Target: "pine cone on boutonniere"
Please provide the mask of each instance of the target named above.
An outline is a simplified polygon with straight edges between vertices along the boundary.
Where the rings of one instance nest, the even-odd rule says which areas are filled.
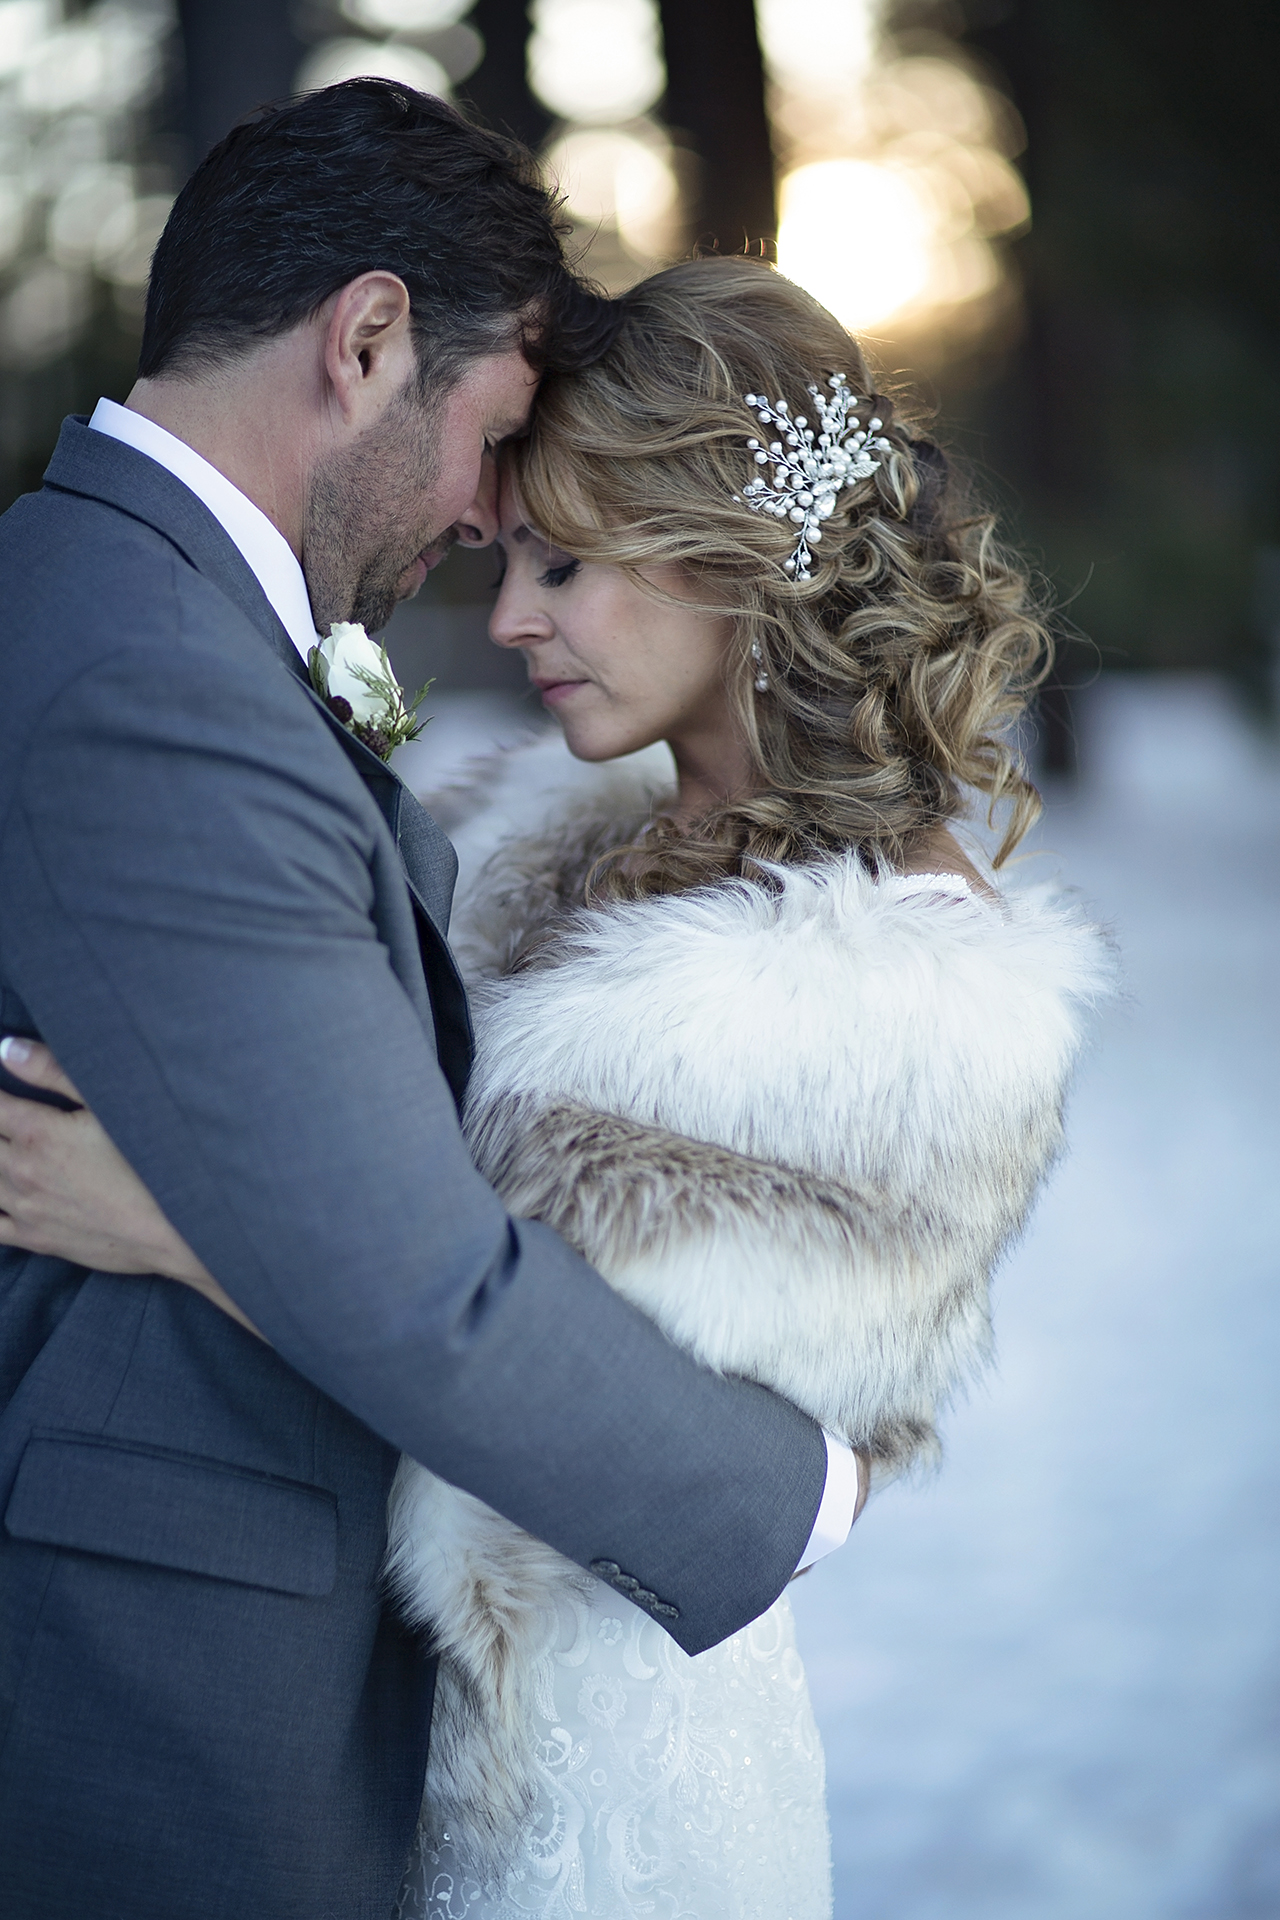
[[[333,716],[384,762],[396,748],[418,737],[425,725],[415,719],[416,708],[433,682],[426,682],[408,701],[390,665],[385,644],[375,645],[360,623],[344,622],[331,624],[329,636],[308,652],[310,682]]]

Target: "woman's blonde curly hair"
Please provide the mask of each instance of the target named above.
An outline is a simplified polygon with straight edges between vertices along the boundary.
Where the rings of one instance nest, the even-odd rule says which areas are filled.
[[[861,349],[835,319],[802,290],[757,261],[716,258],[683,262],[648,279],[620,298],[621,324],[611,347],[589,368],[545,378],[529,438],[511,449],[511,467],[529,522],[571,555],[631,572],[679,561],[701,607],[733,617],[727,685],[757,767],[757,785],[686,826],[662,818],[634,845],[598,864],[589,889],[596,898],[684,890],[769,862],[793,862],[853,847],[869,865],[901,864],[922,836],[961,812],[969,788],[1010,806],[998,867],[1036,818],[1041,804],[1011,740],[1012,728],[1048,663],[1048,640],[1024,570],[996,542],[993,517],[970,508],[946,459],[905,410],[873,391]],[[804,583],[783,571],[796,540],[793,527],[734,500],[754,470],[744,442],[757,424],[743,402],[750,391],[806,411],[807,389],[837,371],[883,420],[890,447],[876,472],[840,496]]]

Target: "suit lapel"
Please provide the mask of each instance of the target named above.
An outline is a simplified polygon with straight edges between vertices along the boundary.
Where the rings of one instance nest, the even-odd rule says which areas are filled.
[[[411,890],[442,935],[447,933],[458,861],[452,845],[430,815],[394,771],[367,748],[327,708],[320,696],[313,691],[312,697],[376,801],[396,842]]]
[[[432,1003],[438,1057],[455,1096],[460,1102],[470,1065],[472,1037],[465,992],[446,940],[457,862],[451,843],[401,780],[330,713],[314,690],[297,650],[250,567],[214,515],[181,481],[148,457],[73,417],[65,422],[45,479],[46,485],[99,498],[163,533],[198,571],[216,585],[261,634],[286,670],[300,681],[365,782],[395,840],[414,907],[423,966]]]
[[[465,989],[446,938],[457,866],[455,849],[431,816],[400,779],[336,718],[312,689],[313,699],[374,798],[395,840],[417,920],[421,956],[433,1012],[438,1060],[458,1103],[462,1103],[473,1055],[473,1034]]]

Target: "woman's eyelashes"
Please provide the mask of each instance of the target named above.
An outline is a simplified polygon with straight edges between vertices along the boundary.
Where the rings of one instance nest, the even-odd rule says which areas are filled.
[[[580,571],[581,564],[579,560],[570,558],[563,562],[548,566],[544,573],[540,576],[538,583],[540,587],[553,589],[563,586]]]
[[[537,579],[538,586],[545,589],[554,589],[563,586],[580,570],[581,561],[567,556],[563,561],[549,564]],[[509,563],[505,555],[500,559],[497,573],[490,586],[490,591],[496,593],[500,591],[507,577]]]

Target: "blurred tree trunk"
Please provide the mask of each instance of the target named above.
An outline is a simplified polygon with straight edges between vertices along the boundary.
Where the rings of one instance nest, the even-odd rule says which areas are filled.
[[[1051,519],[1069,509],[1078,439],[1079,385],[1072,355],[1063,351],[1063,336],[1072,337],[1071,310],[1045,288],[1034,244],[1019,248],[1026,300],[1026,328],[1005,375],[1005,388],[1017,398],[1007,407],[1006,448],[1014,472],[1035,498],[1037,518]],[[1054,101],[1038,9],[1025,4],[998,18],[993,29],[971,36],[1001,67],[1010,93],[1028,129],[1028,147],[1018,160],[1038,216],[1045,179],[1042,144],[1053,115]],[[1071,634],[1057,634],[1054,667],[1036,699],[1041,764],[1048,773],[1070,777],[1080,771],[1072,691],[1096,672],[1096,662]]]
[[[185,64],[185,110],[183,114],[187,168],[193,168],[238,119],[258,105],[289,95],[304,48],[292,30],[290,0],[177,0]]]
[[[527,78],[527,53],[530,25],[526,0],[477,0],[466,19],[482,36],[485,48],[483,60],[460,90],[462,99],[487,126],[515,136],[536,151],[542,144],[553,120],[531,92]]]
[[[763,246],[768,255],[776,234],[774,169],[753,0],[663,0],[660,8],[668,77],[664,118],[676,134],[686,136],[699,161],[694,204],[689,211],[689,229],[695,242],[730,255]]]
[[[1254,603],[1253,580],[1280,527],[1280,362],[1274,348],[1280,317],[1280,119],[1274,103],[1280,12],[1243,0],[1173,10],[1153,0],[1014,0],[968,34],[969,43],[1003,70],[1028,129],[1027,172],[1035,223],[1017,249],[1026,289],[1027,331],[990,405],[1001,461],[1019,485],[1030,535],[1098,650],[1068,640],[1043,708],[1049,757],[1068,764],[1073,750],[1067,692],[1106,667],[1224,671],[1261,705],[1270,697],[1267,635]]]

